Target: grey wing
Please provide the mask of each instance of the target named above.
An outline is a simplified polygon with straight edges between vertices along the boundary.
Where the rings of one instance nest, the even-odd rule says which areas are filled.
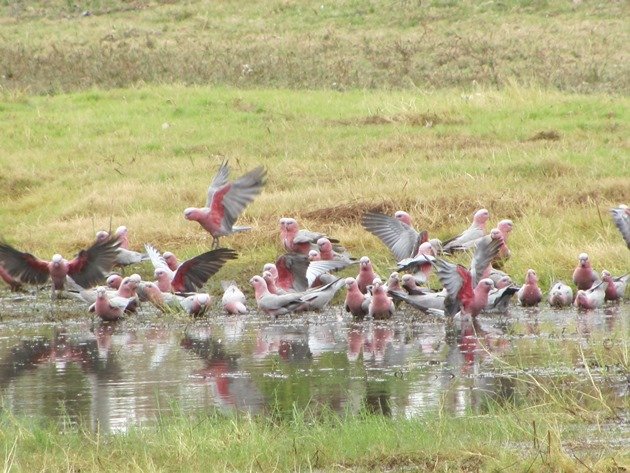
[[[458,270],[458,265],[446,261],[437,257],[433,264],[436,269],[438,277],[446,289],[447,295],[445,302],[445,312],[449,315],[454,315],[460,310],[460,305],[457,296],[462,288],[464,281]]]
[[[239,216],[245,208],[262,190],[265,183],[266,173],[265,168],[261,166],[256,168],[242,176],[231,184],[230,188],[225,195],[222,202],[224,210],[223,219],[223,227],[230,230]],[[211,207],[211,203],[207,206]]]
[[[321,261],[311,261],[306,272],[306,276],[308,283],[309,288],[317,278],[322,275],[330,272],[340,270],[352,264],[357,264],[357,261],[339,260],[325,260]]]
[[[393,217],[381,213],[369,212],[363,215],[362,222],[362,226],[371,233],[378,237],[390,250],[394,255],[397,261],[412,257],[416,254],[419,244],[419,238],[420,234],[411,227]]]
[[[630,216],[627,215],[624,208],[615,208],[610,210],[615,224],[621,233],[623,238],[626,243],[628,248],[630,249]]]
[[[471,272],[473,279],[472,283],[474,289],[482,277],[483,273],[497,256],[499,252],[502,243],[502,239],[492,239],[488,234],[487,236],[478,241],[471,263]]]
[[[229,173],[229,168],[226,160],[221,165],[217,173],[209,187],[207,193],[206,207],[210,207],[214,194],[218,189],[222,187],[228,183]]]
[[[293,243],[315,243],[321,238],[326,237],[326,235],[321,233],[310,231],[303,229],[298,231],[298,232],[294,238]]]
[[[425,263],[429,263],[435,260],[435,257],[428,255],[419,255],[413,258],[406,258],[398,262],[397,269],[400,271],[410,270],[415,269],[419,265]]]

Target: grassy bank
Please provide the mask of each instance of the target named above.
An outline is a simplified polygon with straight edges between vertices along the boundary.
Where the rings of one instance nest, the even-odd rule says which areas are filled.
[[[245,416],[227,416],[215,414],[183,415],[160,419],[156,428],[133,429],[125,434],[110,436],[84,430],[66,429],[5,416],[1,420],[0,446],[3,453],[5,471],[188,471],[403,471],[503,471],[624,471],[630,464],[628,453],[616,448],[619,430],[611,423],[587,430],[573,424],[567,415],[547,412],[540,408],[495,413],[480,417],[432,417],[424,419],[390,419],[373,415],[343,418],[331,414],[314,417],[308,413],[298,412],[289,420],[276,422]]]
[[[589,253],[597,271],[606,268],[614,273],[627,272],[629,254],[607,211],[611,206],[630,201],[628,146],[629,100],[601,95],[577,95],[513,87],[499,92],[484,89],[404,92],[249,90],[165,86],[77,93],[46,98],[7,93],[1,98],[0,179],[2,237],[20,248],[48,258],[55,250],[69,255],[93,239],[96,229],[128,225],[134,246],[149,242],[187,257],[210,246],[210,239],[197,225],[182,218],[184,208],[203,204],[207,187],[221,161],[230,159],[235,176],[261,163],[268,168],[269,181],[262,195],[248,208],[240,223],[253,225],[253,232],[224,239],[223,244],[238,250],[241,258],[223,270],[223,277],[237,277],[242,283],[280,251],[277,229],[278,217],[294,216],[308,228],[324,231],[341,239],[355,256],[371,255],[386,276],[394,262],[383,245],[359,226],[362,212],[408,210],[418,226],[443,239],[465,229],[474,210],[486,206],[491,212],[491,224],[510,217],[516,224],[510,244],[514,255],[505,268],[519,282],[529,267],[536,269],[545,287],[557,278],[569,279],[580,252]]]
[[[391,89],[466,87],[476,84],[486,87],[503,87],[512,83],[577,92],[627,93],[630,89],[628,52],[627,5],[624,1],[510,0],[481,2],[441,0],[407,1],[301,1],[281,0],[248,2],[199,0],[182,2],[137,0],[31,1],[6,0],[0,3],[0,88],[39,94],[53,94],[96,87],[125,87],[141,84],[181,83],[256,87],[347,90],[352,88]]]

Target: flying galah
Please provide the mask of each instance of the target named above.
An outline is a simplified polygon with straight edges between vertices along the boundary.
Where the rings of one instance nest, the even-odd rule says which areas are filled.
[[[329,237],[322,233],[314,232],[303,229],[300,229],[296,219],[284,217],[279,219],[281,241],[286,251],[308,255],[309,251],[313,249],[318,250],[317,241],[321,238],[327,238],[333,245],[334,251],[340,252],[344,252],[346,249],[339,245],[339,240]]]
[[[525,282],[518,291],[517,298],[521,305],[527,307],[537,306],[542,299],[542,292],[538,285],[538,280],[536,272],[532,269],[528,269]]]
[[[228,164],[224,161],[208,189],[205,208],[187,208],[184,212],[185,219],[196,221],[213,236],[213,248],[218,248],[220,237],[229,235],[233,233],[246,231],[252,228],[233,225],[247,205],[261,192],[265,183],[266,171],[263,167],[258,167],[249,172],[232,182],[228,181],[229,171]]]
[[[29,253],[22,252],[3,242],[0,242],[0,263],[9,274],[16,280],[22,283],[33,284],[43,284],[50,278],[53,283],[53,291],[63,290],[66,276],[70,275],[78,284],[84,287],[91,287],[105,279],[106,274],[112,270],[116,256],[118,242],[112,238],[101,242],[95,242],[89,248],[80,251],[74,259],[68,261],[58,254],[54,254],[51,261],[42,260]]]
[[[175,292],[197,292],[207,281],[210,277],[220,270],[223,265],[229,260],[237,259],[237,253],[233,250],[225,248],[220,248],[203,253],[180,264],[176,271],[172,271],[162,256],[157,249],[146,243],[145,248],[152,262],[156,272],[160,271],[166,274],[171,284],[171,290]],[[160,287],[159,281],[158,286],[163,292],[167,292],[164,287]]]
[[[562,281],[558,281],[553,284],[550,290],[548,300],[550,306],[560,308],[566,307],[570,306],[573,302],[573,291],[571,287],[566,284]]]
[[[626,205],[621,204],[616,208],[611,209],[611,213],[615,224],[621,233],[623,238],[626,243],[628,248],[630,249],[630,208]]]
[[[222,298],[222,305],[225,311],[229,314],[246,314],[248,311],[246,305],[246,299],[244,294],[238,287],[234,281],[228,281],[230,282],[223,281],[222,284],[224,291]]]
[[[576,307],[583,309],[590,310],[600,308],[604,305],[605,299],[605,294],[608,284],[607,282],[601,281],[587,290],[578,290],[574,303]]]
[[[362,225],[365,229],[379,238],[390,250],[394,256],[397,262],[416,256],[420,245],[428,240],[428,234],[426,231],[418,232],[412,227],[410,215],[403,211],[397,211],[392,218],[388,215],[376,212],[369,212],[364,214],[362,218]]]
[[[489,218],[489,212],[485,209],[480,209],[474,214],[471,226],[461,234],[443,242],[443,252],[450,252],[468,248],[471,243],[485,235],[486,224]]]
[[[593,284],[599,281],[600,279],[597,273],[592,268],[588,255],[585,253],[581,253],[578,258],[579,262],[573,273],[573,281],[579,290],[587,290],[591,288]]]
[[[630,277],[630,273],[619,277],[613,277],[609,271],[604,270],[602,273],[602,280],[608,283],[605,293],[605,301],[613,301],[622,300]]]

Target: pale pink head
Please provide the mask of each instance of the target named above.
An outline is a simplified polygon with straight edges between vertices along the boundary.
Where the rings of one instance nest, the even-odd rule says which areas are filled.
[[[347,289],[349,290],[354,287],[356,287],[358,290],[358,286],[355,278],[351,277],[347,277],[345,280],[345,284]]]
[[[407,225],[411,225],[411,218],[410,216],[407,212],[400,210],[396,212],[395,211],[394,217],[403,223]]]
[[[202,215],[201,214],[200,210],[197,208],[189,208],[185,209],[184,214],[185,219],[189,220],[193,220],[195,221],[200,219]]]
[[[123,226],[119,226],[116,230],[115,232],[115,236],[118,237],[122,237],[127,235],[128,234],[128,230],[127,227]]]
[[[537,275],[534,269],[528,269],[526,276],[526,284],[535,285],[537,285],[538,281]]]
[[[486,209],[480,209],[475,213],[473,218],[473,222],[478,225],[483,226],[485,225],[489,218],[489,211]]]
[[[171,270],[175,271],[176,270],[178,266],[178,262],[174,254],[170,252],[166,252],[162,254],[165,261]]]
[[[578,256],[579,264],[580,266],[584,268],[589,267],[590,265],[588,254],[584,253],[582,253]]]
[[[285,228],[287,232],[296,232],[300,229],[299,228],[297,221],[293,218],[286,218],[285,221]]]
[[[256,275],[250,279],[250,284],[254,287],[255,295],[257,299],[262,295],[269,291],[266,283],[264,279],[260,276]]]
[[[63,257],[59,254],[55,254],[52,256],[52,260],[53,266],[57,266],[61,265],[64,261]]]
[[[418,249],[418,255],[426,255],[437,256],[437,254],[431,242],[428,241],[421,244]]]
[[[120,287],[122,280],[122,276],[118,274],[113,274],[109,275],[106,281],[107,286],[112,289],[117,289]]]
[[[487,293],[494,288],[494,284],[492,280],[488,278],[485,278],[480,280],[477,286],[477,289],[481,289],[483,292]]]
[[[496,289],[501,289],[508,286],[512,284],[512,281],[510,277],[506,275],[507,276],[502,276],[495,284]]]
[[[496,228],[493,228],[490,233],[491,239],[493,240],[497,240],[502,239],[502,235],[500,230]]]
[[[371,263],[369,257],[365,256],[364,256],[362,257],[361,257],[359,262],[360,266],[361,269],[371,267]]]
[[[320,251],[324,252],[328,251],[332,251],[332,245],[329,239],[324,237],[317,239],[317,244],[320,249]]]
[[[102,286],[100,286],[96,288],[96,295],[98,299],[106,298],[107,292],[107,288]]]
[[[278,277],[278,271],[276,265],[273,263],[266,263],[263,267],[263,272],[267,271],[271,273],[275,281]]]
[[[308,259],[311,261],[317,261],[321,260],[321,256],[319,252],[316,250],[310,250],[308,254]]]
[[[513,223],[510,219],[505,219],[500,221],[497,227],[504,235],[509,233],[512,231],[513,227]]]
[[[109,238],[109,234],[107,231],[101,230],[96,233],[96,240],[97,242],[101,242],[105,241]]]

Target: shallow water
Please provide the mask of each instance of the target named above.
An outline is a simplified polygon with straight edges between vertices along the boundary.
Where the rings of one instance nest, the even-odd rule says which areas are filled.
[[[326,313],[274,320],[258,315],[233,317],[218,315],[194,321],[182,317],[166,317],[146,311],[118,323],[104,324],[83,314],[85,310],[69,301],[61,301],[53,311],[47,302],[7,301],[0,302],[0,391],[3,409],[22,415],[30,415],[83,424],[106,431],[123,431],[131,425],[154,423],[160,412],[220,409],[279,415],[290,412],[293,406],[319,408],[326,406],[338,411],[366,409],[392,416],[412,416],[441,409],[460,415],[485,412],[495,404],[517,404],[530,394],[528,376],[587,390],[594,381],[606,396],[628,406],[630,376],[620,365],[592,366],[587,370],[581,352],[593,344],[606,351],[620,344],[627,347],[630,322],[629,304],[586,313],[563,310],[513,308],[508,316],[480,317],[479,325],[459,324],[448,329],[443,322],[408,311],[387,322],[352,322],[338,307]],[[67,314],[77,310],[77,317],[57,322],[61,307]]]

